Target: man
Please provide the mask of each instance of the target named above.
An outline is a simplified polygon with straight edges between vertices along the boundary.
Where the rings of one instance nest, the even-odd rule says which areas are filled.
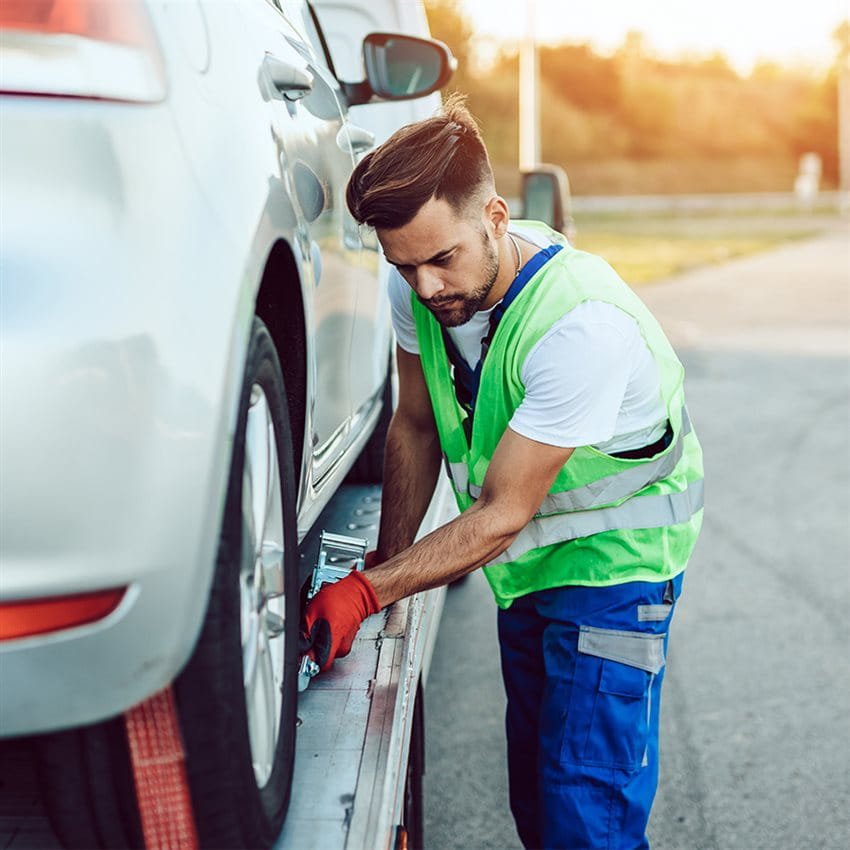
[[[657,783],[659,706],[668,628],[702,518],[702,455],[684,406],[681,365],[653,317],[604,260],[574,249],[558,234],[538,222],[510,222],[506,202],[496,193],[488,156],[474,121],[460,101],[452,98],[439,116],[403,128],[359,163],[348,186],[347,203],[357,221],[372,226],[391,265],[390,295],[398,344],[399,400],[387,437],[380,533],[371,568],[323,589],[306,609],[306,627],[323,670],[348,651],[363,619],[402,597],[450,582],[483,565],[499,607],[499,636],[508,706],[506,718],[511,807],[521,839],[527,848],[646,848],[645,830]],[[442,458],[454,488],[461,515],[414,544],[414,537],[434,489]]]

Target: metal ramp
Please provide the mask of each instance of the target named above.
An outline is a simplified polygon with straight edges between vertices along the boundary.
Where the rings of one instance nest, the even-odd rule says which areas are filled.
[[[361,629],[349,656],[337,662],[331,672],[317,676],[299,697],[295,773],[288,817],[274,850],[377,850],[392,846],[398,813],[401,809],[414,700],[420,670],[427,673],[442,608],[444,588],[413,596],[368,619]],[[28,741],[0,741],[0,850],[57,850],[61,846],[52,832],[39,796]],[[301,545],[301,558],[311,565],[315,563],[322,529],[367,539],[371,549],[377,537],[381,487],[345,485],[339,490]],[[422,528],[424,534],[451,518],[456,509],[447,483],[442,478]]]

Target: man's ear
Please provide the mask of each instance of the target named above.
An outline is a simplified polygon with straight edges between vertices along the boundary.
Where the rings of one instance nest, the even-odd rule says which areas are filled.
[[[510,218],[507,202],[500,195],[494,195],[486,203],[484,209],[484,217],[493,229],[493,235],[497,238],[503,237],[507,231]]]

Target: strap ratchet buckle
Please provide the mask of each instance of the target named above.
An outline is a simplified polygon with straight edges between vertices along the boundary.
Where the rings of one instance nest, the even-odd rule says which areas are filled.
[[[313,571],[307,594],[308,601],[314,597],[325,584],[333,584],[346,576],[354,570],[363,571],[365,564],[365,556],[368,546],[367,539],[350,537],[323,531],[320,539],[318,559]],[[298,676],[298,691],[302,692],[308,687],[310,680],[320,672],[319,665],[305,654],[300,664]]]

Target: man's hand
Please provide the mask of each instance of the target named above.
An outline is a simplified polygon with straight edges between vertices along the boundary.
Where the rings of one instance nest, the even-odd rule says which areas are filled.
[[[308,604],[304,618],[304,632],[302,636],[302,652],[308,652],[323,672],[331,668],[335,659],[348,654],[361,623],[369,616],[380,611],[377,595],[370,581],[360,572],[355,571],[337,582],[325,585]]]

